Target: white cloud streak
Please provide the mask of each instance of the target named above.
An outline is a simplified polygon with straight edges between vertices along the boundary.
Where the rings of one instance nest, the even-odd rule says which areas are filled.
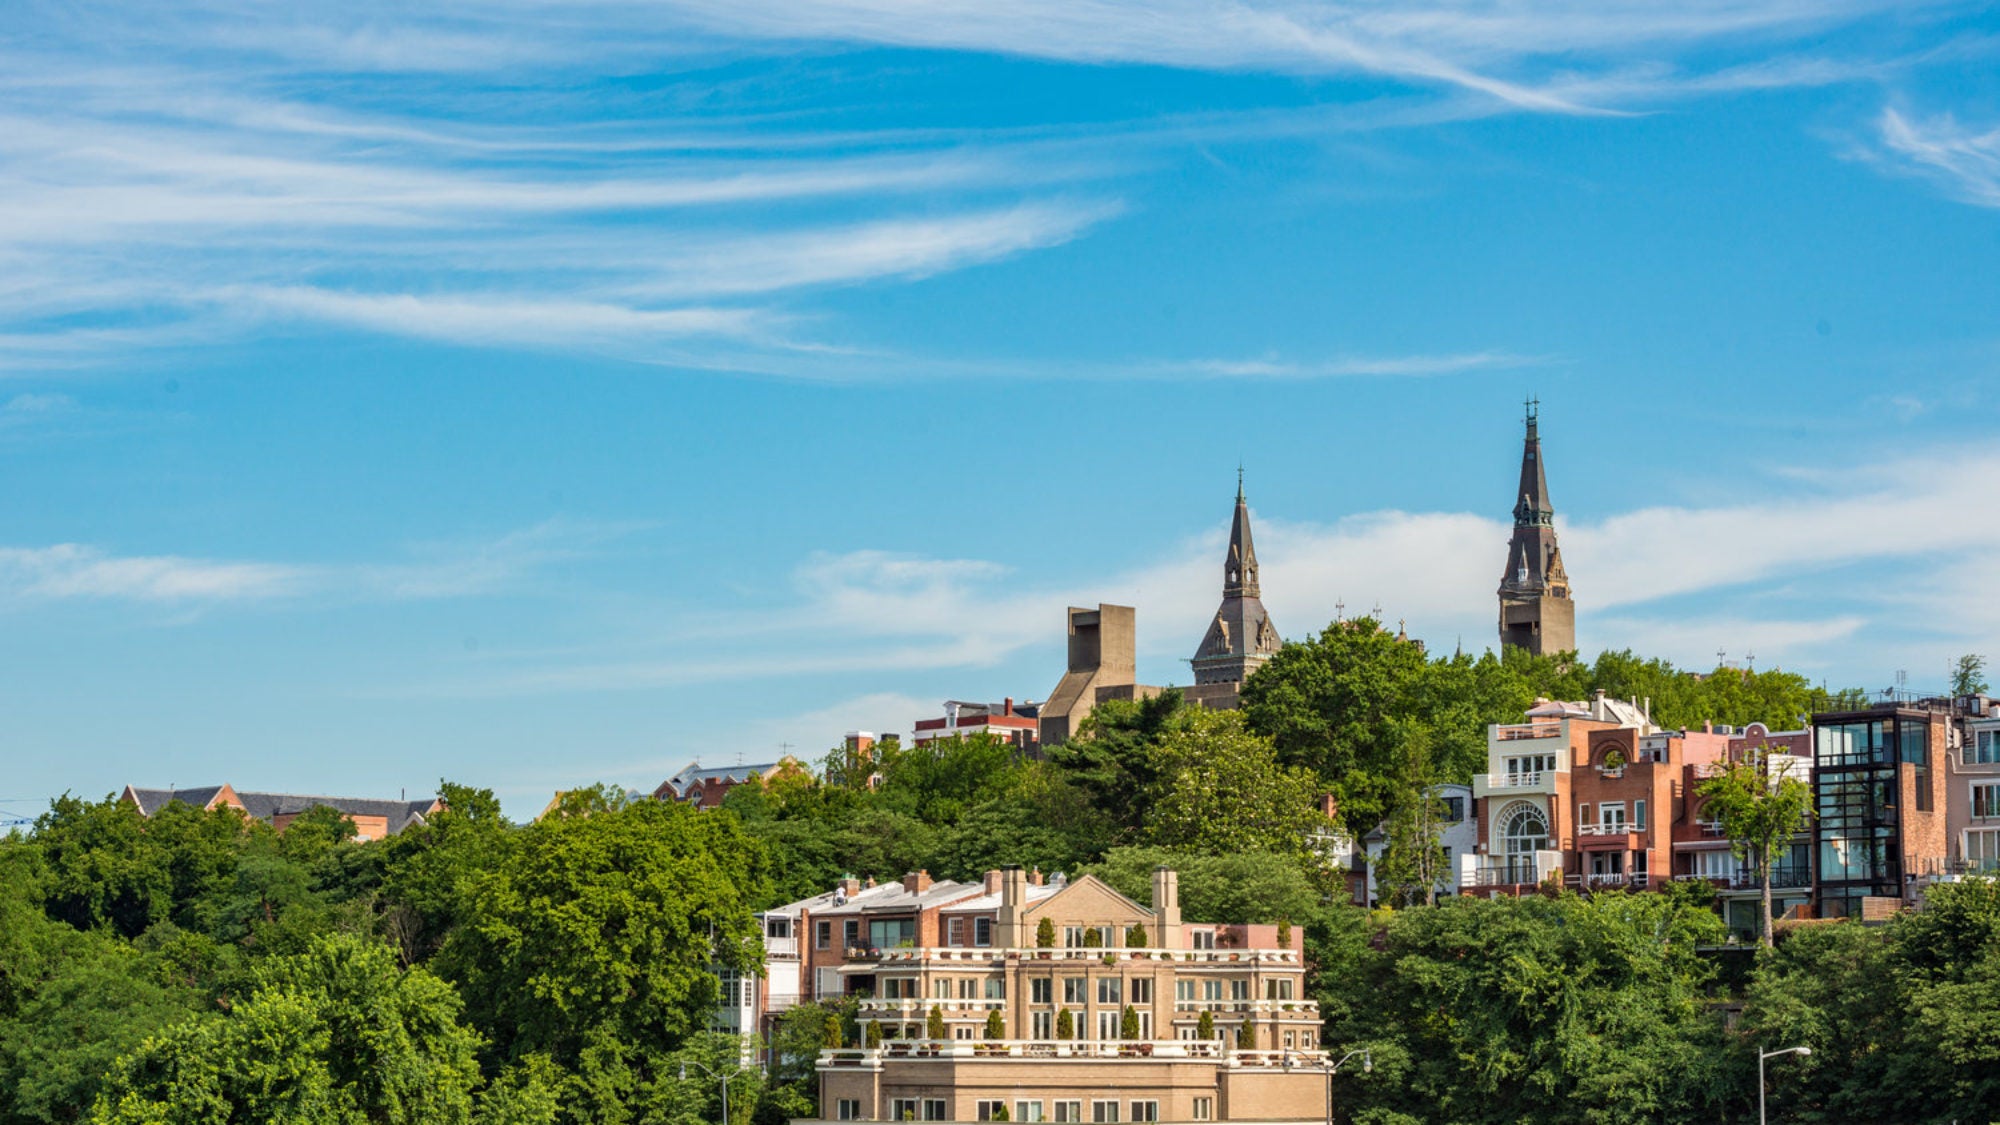
[[[1896,171],[1930,180],[1951,197],[1980,207],[2000,207],[2000,126],[1979,129],[1965,127],[1948,113],[1919,119],[1909,117],[1892,107],[1884,109],[1877,122],[1878,149],[1864,151],[1864,155]]]

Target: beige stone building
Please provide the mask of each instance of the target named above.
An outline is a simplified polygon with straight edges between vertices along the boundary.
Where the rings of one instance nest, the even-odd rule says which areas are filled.
[[[1211,1121],[1317,1122],[1327,1117],[1326,1082],[1317,1006],[1304,995],[1304,967],[1295,938],[1280,946],[1277,926],[1190,924],[1180,918],[1176,872],[1156,871],[1149,908],[1091,877],[1045,883],[1018,869],[988,872],[983,885],[935,906],[935,926],[912,926],[908,943],[851,949],[842,974],[871,981],[859,1018],[880,1028],[880,1043],[827,1050],[819,1059],[821,1119],[836,1121],[1206,1122]]]
[[[1039,710],[1039,742],[1045,746],[1066,742],[1098,703],[1110,700],[1146,699],[1158,694],[1160,687],[1136,684],[1136,610],[1129,606],[1100,604],[1095,608],[1069,607],[1067,611],[1068,638],[1066,672]]]

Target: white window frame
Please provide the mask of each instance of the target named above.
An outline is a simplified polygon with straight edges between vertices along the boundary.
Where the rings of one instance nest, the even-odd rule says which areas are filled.
[[[1976,819],[2000,818],[2000,779],[1983,779],[1974,781],[1969,784],[1969,800],[1968,807],[1971,811],[1970,815]],[[1982,790],[1990,791],[1982,801]],[[1980,811],[1983,805],[1985,811]]]
[[[1210,1121],[1214,1120],[1214,1100],[1212,1096],[1197,1096],[1192,1099],[1191,1116],[1192,1120],[1199,1122]]]
[[[1053,1102],[1054,1121],[1063,1125],[1079,1125],[1083,1121],[1082,1114],[1082,1101],[1078,1099],[1060,1099]]]
[[[1159,1101],[1151,1099],[1144,1100],[1134,1100],[1129,1103],[1130,1122],[1137,1123],[1157,1123],[1159,1119]]]
[[[1020,1122],[1039,1123],[1044,1121],[1044,1103],[1037,1098],[1027,1100],[1016,1100],[1014,1104],[1014,1120]]]
[[[992,945],[992,937],[993,919],[985,917],[974,918],[973,925],[973,944],[977,947],[988,947]]]
[[[1091,1103],[1092,1125],[1119,1125],[1120,1102],[1115,1099],[1094,1099]]]

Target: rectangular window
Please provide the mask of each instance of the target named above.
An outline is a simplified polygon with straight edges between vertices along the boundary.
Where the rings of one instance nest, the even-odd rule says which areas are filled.
[[[1002,1119],[1006,1106],[1004,1101],[977,1100],[975,1104],[975,1121],[985,1122]]]
[[[1198,950],[1214,950],[1216,946],[1216,936],[1213,930],[1198,930],[1191,933],[1191,948]]]
[[[1044,1005],[1052,1003],[1053,983],[1049,978],[1039,978],[1031,980],[1031,1003]]]
[[[924,1121],[943,1121],[950,1120],[947,1101],[943,1099],[925,1099],[923,1103],[924,1109]]]
[[[1965,834],[1964,860],[1973,870],[1986,873],[2000,872],[2000,829],[1967,830]]]
[[[850,949],[859,947],[861,930],[859,920],[848,920],[843,923],[843,939],[844,947]]]
[[[1081,1100],[1074,1100],[1062,1101],[1054,1101],[1054,1121],[1066,1125],[1076,1125],[1082,1121],[1081,1109],[1082,1105]]]
[[[861,1120],[861,1102],[857,1099],[838,1099],[836,1103],[836,1119],[844,1121]]]
[[[993,977],[985,980],[985,999],[992,1000],[1005,1000],[1005,979],[1000,977]]]
[[[1085,928],[1081,926],[1065,926],[1063,937],[1063,945],[1068,948],[1076,948],[1085,946],[1084,938]]]
[[[1153,982],[1151,978],[1142,977],[1131,980],[1130,999],[1134,1005],[1150,1005],[1153,999],[1152,988]]]
[[[1063,978],[1064,1003],[1069,1004],[1082,1004],[1087,1002],[1088,996],[1088,983],[1086,978],[1078,977]]]
[[[1119,978],[1110,977],[1098,978],[1097,985],[1097,1004],[1122,1004],[1123,981]]]
[[[1204,1001],[1219,1002],[1222,998],[1222,981],[1210,979],[1202,982],[1203,996]]]
[[[962,978],[959,983],[959,998],[965,1000],[970,1000],[979,998],[979,981],[974,978]]]
[[[937,978],[934,982],[933,996],[935,999],[946,1000],[953,999],[953,982],[948,978]]]
[[[1177,1002],[1193,1002],[1196,998],[1196,982],[1188,979],[1180,979],[1175,981],[1175,997]]]
[[[951,917],[948,922],[947,933],[948,931],[947,944],[954,946],[964,946],[964,919],[959,917]]]
[[[1230,980],[1230,998],[1235,1001],[1246,1001],[1250,999],[1250,982],[1246,979],[1239,979]]]
[[[1038,1011],[1031,1013],[1031,1038],[1037,1040],[1053,1039],[1054,1013],[1050,1011]]]
[[[1579,826],[1587,827],[1595,824],[1594,806],[1589,803],[1578,803],[1577,822]]]
[[[990,946],[992,942],[992,931],[993,919],[982,917],[974,920],[974,944],[981,947]]]
[[[1625,802],[1605,802],[1600,805],[1600,823],[1607,832],[1615,833],[1622,830],[1627,823]]]
[[[874,920],[869,923],[869,945],[876,949],[892,949],[913,945],[916,932],[915,919],[901,918]]]
[[[1267,985],[1266,1000],[1293,1000],[1293,980],[1289,978],[1267,979]]]
[[[816,922],[815,945],[818,949],[829,949],[831,942],[831,922],[825,921]]]
[[[1092,1105],[1092,1122],[1096,1125],[1115,1125],[1120,1121],[1119,1112],[1119,1103],[1114,1100],[1093,1100]]]
[[[1973,744],[1967,747],[1964,757],[1967,762],[1973,764],[2000,764],[2000,731],[1990,730],[1979,730],[1976,734]]]
[[[1443,819],[1446,823],[1455,824],[1465,820],[1465,799],[1461,796],[1450,796],[1442,799],[1443,813]]]
[[[1644,831],[1647,826],[1647,803],[1645,799],[1634,800],[1634,825],[1637,830]]]
[[[953,1038],[959,1040],[970,1040],[975,1038],[975,1028],[968,1026],[958,1026],[953,1029]]]
[[[1192,1120],[1199,1122],[1214,1121],[1214,1098],[1207,1096],[1199,1096],[1192,1099]]]
[[[786,917],[775,917],[767,919],[766,925],[766,936],[775,939],[786,939],[791,936],[790,919]]]
[[[1297,1045],[1296,1040],[1296,1033],[1292,1031],[1286,1031],[1284,1034],[1284,1049],[1289,1050],[1295,1049]]]
[[[1015,1104],[1014,1119],[1021,1122],[1038,1123],[1044,1121],[1043,1108],[1043,1102],[1039,1100],[1017,1100]]]
[[[1137,1122],[1151,1123],[1159,1120],[1158,1102],[1153,1100],[1137,1101],[1130,1102],[1130,1121]]]
[[[1976,783],[1971,786],[1972,806],[1972,816],[1977,817],[2000,817],[2000,781],[1989,783]]]
[[[921,1103],[916,1099],[905,1099],[899,1098],[892,1100],[892,1118],[897,1121],[917,1120],[921,1111]]]
[[[1097,1039],[1101,1041],[1114,1041],[1119,1039],[1121,1012],[1113,1010],[1108,1011],[1100,1011],[1097,1015]]]

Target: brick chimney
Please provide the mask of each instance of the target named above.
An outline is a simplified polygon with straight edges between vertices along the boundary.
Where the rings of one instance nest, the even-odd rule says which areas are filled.
[[[850,898],[859,893],[861,889],[861,881],[851,876],[841,880],[839,887]]]
[[[1028,880],[1030,886],[1041,886],[1045,884],[1044,876],[1037,866],[1030,869]]]
[[[902,877],[902,885],[907,892],[914,895],[920,895],[928,891],[932,885],[932,880],[926,869],[906,874]]]
[[[1181,912],[1178,895],[1178,876],[1176,871],[1162,864],[1152,874],[1152,906],[1156,920],[1156,940],[1160,948],[1180,948],[1181,936]]]
[[[990,895],[1000,893],[1002,884],[1002,872],[996,869],[986,871],[983,876],[983,893]]]
[[[1012,697],[1005,697],[1003,704],[1003,715],[1011,717],[1014,713],[1014,707]]]

